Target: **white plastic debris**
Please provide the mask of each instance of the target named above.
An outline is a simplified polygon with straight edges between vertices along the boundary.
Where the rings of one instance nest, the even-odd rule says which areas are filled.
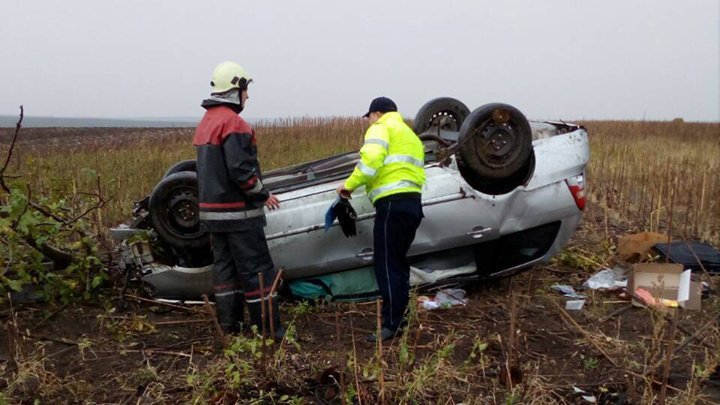
[[[563,294],[574,294],[575,292],[573,287],[568,285],[564,285],[556,284],[552,286],[551,285],[551,289],[561,292]]]
[[[585,300],[568,300],[566,303],[566,307],[564,307],[568,310],[581,310],[585,304]]]
[[[467,305],[466,292],[461,289],[442,289],[436,293],[435,300],[439,306],[445,308],[460,305]]]
[[[627,280],[624,274],[624,270],[619,268],[611,269],[607,268],[598,272],[589,278],[584,284],[585,288],[595,289],[614,289],[627,287]]]
[[[418,297],[418,303],[422,309],[431,310],[439,308],[449,308],[455,306],[467,304],[466,292],[461,289],[442,289],[436,293],[435,297],[431,298],[426,296],[422,296]]]
[[[437,302],[431,299],[427,299],[420,302],[421,307],[426,310],[431,310],[439,308],[439,306]]]
[[[597,401],[596,397],[593,395],[581,395],[582,399],[590,403],[596,403]],[[573,389],[575,394],[586,394],[587,392],[577,387],[573,386],[572,387]]]
[[[552,286],[551,285],[551,289],[558,291],[564,295],[565,297],[574,298],[586,298],[585,296],[576,292],[573,287],[569,285],[564,285],[556,284]]]

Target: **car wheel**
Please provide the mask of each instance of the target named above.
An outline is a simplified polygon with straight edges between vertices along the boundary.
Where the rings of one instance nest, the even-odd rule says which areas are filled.
[[[151,193],[149,203],[149,212],[153,226],[159,237],[171,246],[182,249],[203,247],[209,245],[209,235],[201,231],[199,224],[197,176],[195,172],[187,171],[182,171],[170,175],[159,182]]]
[[[171,167],[167,171],[162,177],[165,178],[175,173],[186,171],[192,172],[196,172],[197,164],[196,160],[193,159],[181,161],[175,164]]]
[[[479,177],[491,180],[503,179],[513,175],[523,168],[527,164],[532,152],[532,135],[529,123],[525,117],[519,110],[512,106],[500,103],[492,103],[480,107],[472,112],[464,121],[460,130],[458,143],[461,158]]]
[[[462,176],[467,182],[471,186],[475,189],[489,195],[500,195],[508,193],[519,186],[527,183],[534,173],[535,163],[535,157],[532,152],[525,165],[522,166],[520,170],[502,179],[490,179],[484,178],[478,175],[461,160],[458,163],[459,170]]]
[[[416,114],[413,125],[413,130],[419,135],[428,129],[433,127],[437,127],[442,130],[459,132],[463,122],[470,113],[468,107],[458,100],[448,97],[443,97],[431,100],[422,106]]]

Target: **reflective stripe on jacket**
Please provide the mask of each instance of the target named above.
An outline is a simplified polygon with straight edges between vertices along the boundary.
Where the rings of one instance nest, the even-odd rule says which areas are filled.
[[[197,168],[199,219],[204,230],[210,232],[236,232],[265,226],[264,202],[270,194],[262,183],[254,130],[228,106],[220,104],[210,106],[196,129],[193,142],[197,150]]]
[[[365,140],[360,152],[360,160],[351,175],[344,184],[345,188],[353,190],[365,184],[367,194],[373,204],[381,198],[395,194],[411,192],[420,192],[425,182],[424,159],[424,148],[422,142],[412,130],[405,123],[401,115],[397,112],[389,112],[382,115],[377,122],[370,126],[365,135]]]

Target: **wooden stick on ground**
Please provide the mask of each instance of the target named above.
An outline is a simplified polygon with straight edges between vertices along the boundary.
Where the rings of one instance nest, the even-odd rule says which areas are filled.
[[[274,279],[271,289],[272,292],[276,291],[280,283],[282,275],[284,271],[284,268],[282,267],[280,268],[279,268]]]
[[[12,302],[11,294],[9,292],[7,295],[10,308],[10,319],[6,322],[8,344],[9,370],[13,371],[17,370],[17,360],[19,353],[18,347],[20,347],[18,343],[19,337],[17,326],[17,319]]]
[[[384,398],[384,375],[382,345],[382,307],[381,300],[377,298],[376,303],[376,315],[377,322],[376,333],[377,351],[379,370],[379,402],[381,405],[385,403]]]
[[[166,355],[191,358],[191,354],[186,353],[182,352],[177,352],[164,350],[140,349],[142,350],[130,349],[125,349],[122,351],[129,353],[140,353],[144,355],[154,355],[152,354]]]
[[[618,367],[617,362],[594,341],[591,337],[588,332],[583,329],[580,325],[576,323],[574,319],[555,301],[551,299],[551,301],[557,308],[561,314],[564,319],[565,319],[575,327],[590,343],[592,345],[607,359],[610,361],[613,366]]]
[[[202,297],[205,304],[205,308],[208,314],[212,319],[214,327],[218,341],[219,346],[224,348],[226,341],[225,343],[225,339],[224,334],[221,327],[219,323],[214,309],[210,303],[206,294],[203,294]]]
[[[59,313],[65,310],[65,308],[70,304],[66,303],[62,305],[59,308],[44,318],[38,323],[32,326],[37,329],[38,329],[46,322],[55,316]]]
[[[629,310],[633,308],[633,304],[629,304],[627,305],[619,308],[609,314],[604,316],[599,319],[598,320],[599,323],[603,323],[608,320]]]
[[[277,342],[275,342],[274,315],[273,296],[277,287],[278,287],[279,283],[283,270],[281,267],[276,274],[274,281],[269,292],[268,305],[269,314],[270,322],[270,334],[273,341],[273,350]]]
[[[628,369],[624,369],[623,371],[629,374],[642,379],[648,378],[647,375],[640,374]],[[672,386],[668,384],[665,384],[667,388],[675,392],[679,393],[684,392],[684,391],[676,387]],[[659,381],[651,378],[651,380],[650,378],[652,384],[660,385],[663,383]]]
[[[340,390],[341,404],[344,405],[346,404],[345,397],[345,385],[344,376],[345,370],[344,363],[344,354],[343,347],[340,340],[340,321],[339,312],[336,303],[335,316],[335,322],[336,330],[335,328],[336,338],[336,353],[338,357],[338,367]]]
[[[353,319],[354,318],[350,317],[350,326],[352,342],[353,350],[353,371],[358,402],[359,402],[359,405],[362,405],[362,397],[360,389],[360,383],[358,377],[357,352],[354,331]]]
[[[264,276],[262,272],[259,272],[258,274],[260,290],[261,317],[262,344],[261,348],[262,358],[262,371],[264,372],[266,364],[266,314],[264,288]]]
[[[125,293],[124,297],[130,298],[138,301],[150,303],[157,305],[160,305],[183,310],[190,311],[195,311],[196,309],[190,307],[169,303],[141,297]],[[206,308],[209,301],[206,300],[203,306]]]
[[[516,301],[516,296],[513,291],[511,294],[511,302],[510,317],[508,341],[508,349],[506,359],[506,370],[508,382],[508,389],[512,391],[514,383],[512,369],[516,366],[515,361],[516,339],[515,332],[517,316]]]
[[[698,329],[691,335],[686,337],[678,346],[674,348],[672,354],[674,355],[676,354],[691,342],[697,338],[699,334],[709,327],[715,325],[720,319],[720,315],[716,315],[715,317],[711,319],[706,323]],[[654,372],[654,370],[661,366],[665,360],[664,358],[659,360],[650,368],[643,374],[643,377],[647,376]]]
[[[659,399],[659,404],[664,405],[666,396],[668,379],[669,377],[671,361],[674,353],[673,348],[677,326],[678,319],[679,315],[679,310],[675,309],[674,314],[670,330],[670,334],[666,351],[664,373],[663,371],[662,384],[661,391]]]
[[[703,339],[696,335],[696,333],[689,330],[688,328],[678,324],[677,326],[678,330],[679,330],[686,335],[691,336],[692,334],[692,340],[695,340],[696,343],[701,345],[707,348],[712,350],[716,350],[717,348],[713,345],[707,342]]]

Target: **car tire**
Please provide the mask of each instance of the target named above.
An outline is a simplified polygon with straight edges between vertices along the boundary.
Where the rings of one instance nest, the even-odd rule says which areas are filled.
[[[166,173],[162,176],[165,178],[175,173],[186,171],[193,172],[197,172],[197,161],[193,159],[189,160],[186,160],[178,162],[168,169]]]
[[[150,195],[149,206],[149,212],[153,227],[161,239],[173,247],[181,249],[198,248],[208,245],[211,237],[200,229],[197,192],[198,194],[197,173],[190,171],[181,171],[164,178],[158,183]]]
[[[479,191],[489,195],[500,195],[508,193],[517,187],[527,183],[531,178],[535,168],[535,157],[532,152],[525,165],[522,166],[520,170],[502,179],[490,179],[484,178],[478,175],[461,160],[457,163],[461,175],[470,186]]]
[[[480,107],[472,112],[464,121],[460,130],[458,142],[460,155],[463,161],[478,177],[490,180],[500,180],[511,176],[515,174],[528,164],[532,151],[532,134],[529,122],[519,110],[507,104],[497,103],[491,103]]]
[[[465,120],[471,112],[466,105],[456,99],[448,97],[443,97],[430,100],[419,109],[415,117],[413,124],[413,129],[416,134],[420,135],[428,129],[432,127],[438,127],[443,130],[458,132]]]

